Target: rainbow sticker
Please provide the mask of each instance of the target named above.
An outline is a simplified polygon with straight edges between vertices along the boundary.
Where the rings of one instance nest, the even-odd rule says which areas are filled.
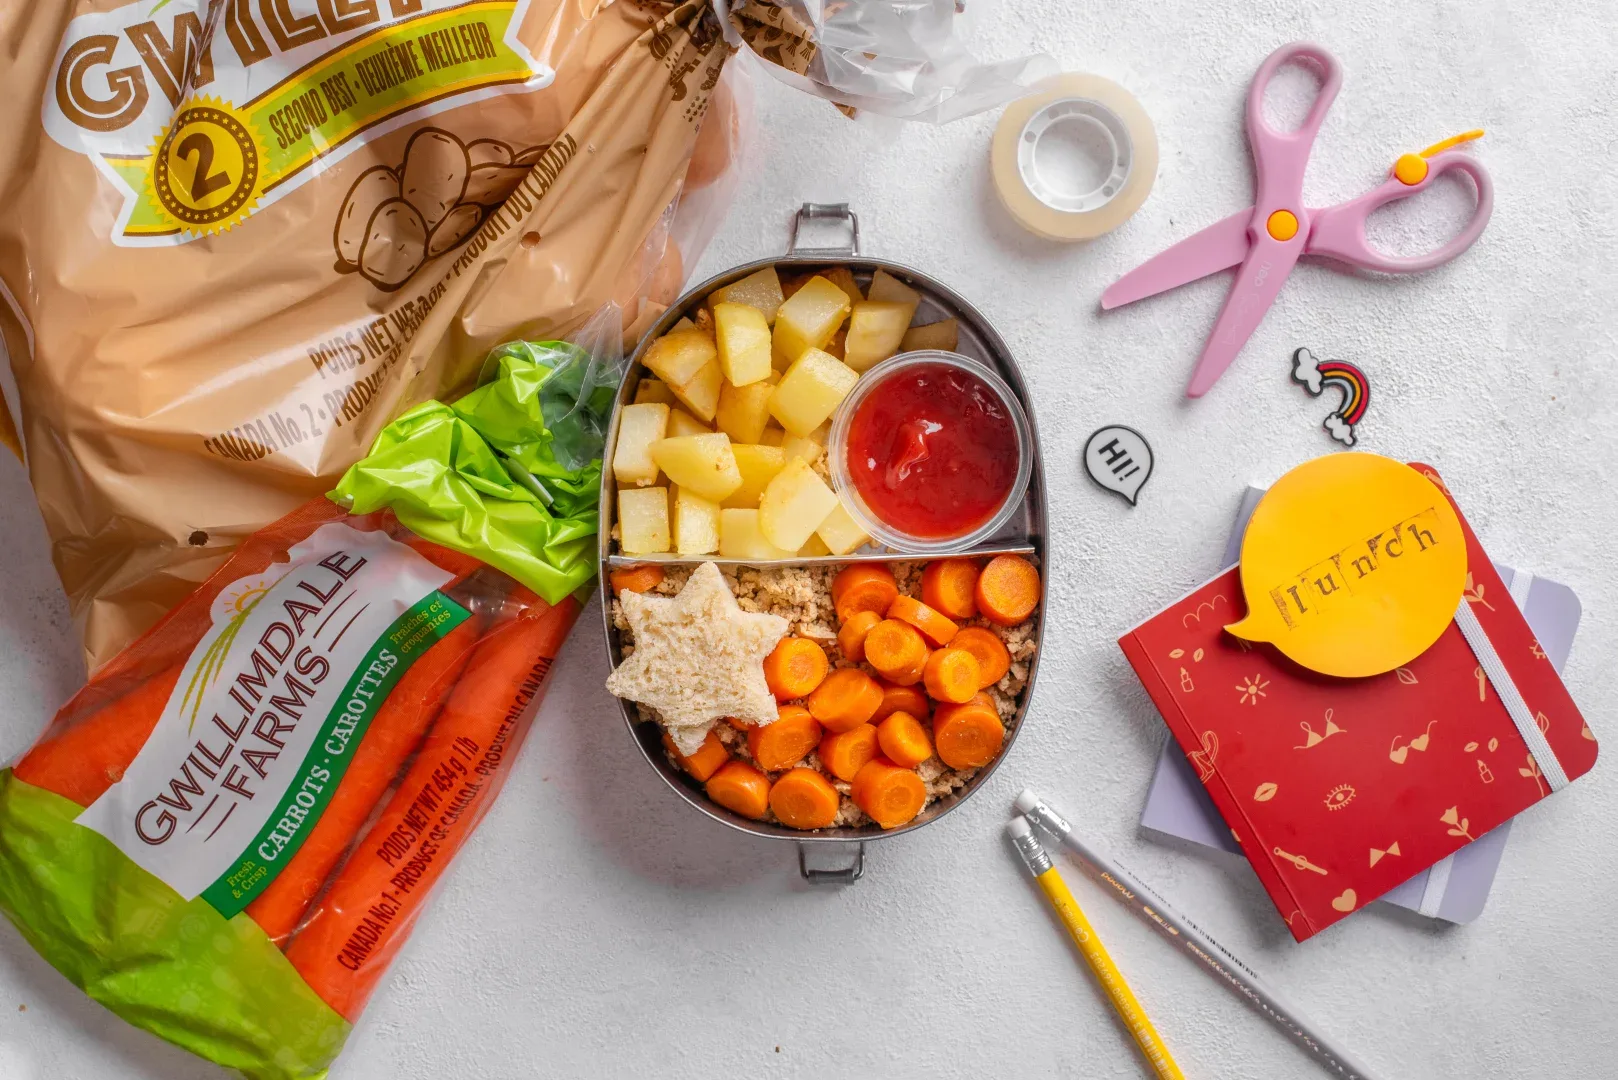
[[[1306,348],[1299,348],[1293,355],[1292,379],[1305,387],[1312,396],[1319,396],[1329,387],[1335,387],[1341,391],[1342,398],[1338,408],[1324,419],[1322,426],[1333,439],[1349,446],[1355,445],[1355,427],[1363,417],[1369,403],[1370,391],[1368,380],[1362,371],[1354,365],[1336,360],[1320,361]]]

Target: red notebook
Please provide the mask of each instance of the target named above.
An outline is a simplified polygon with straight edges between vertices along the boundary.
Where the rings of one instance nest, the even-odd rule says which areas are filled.
[[[1221,629],[1246,614],[1238,569],[1228,570],[1125,635],[1119,643],[1297,941],[1308,938],[1539,801],[1559,784],[1587,773],[1598,754],[1594,737],[1462,515],[1468,553],[1467,606],[1486,640],[1475,652],[1457,619],[1423,655],[1396,671],[1364,679],[1333,678],[1301,669],[1269,645],[1240,641]],[[1437,484],[1454,501],[1430,467],[1414,465]],[[1541,746],[1539,760],[1528,750],[1531,739]]]

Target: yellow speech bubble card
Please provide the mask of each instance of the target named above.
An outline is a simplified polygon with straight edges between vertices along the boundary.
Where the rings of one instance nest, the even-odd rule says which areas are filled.
[[[1402,666],[1432,646],[1451,621],[1463,594],[1467,565],[1464,535],[1452,505],[1431,481],[1404,463],[1369,453],[1338,453],[1318,458],[1292,469],[1271,487],[1252,515],[1242,545],[1240,571],[1248,615],[1225,629],[1241,639],[1271,642],[1285,655],[1310,670],[1341,677],[1371,676]]]

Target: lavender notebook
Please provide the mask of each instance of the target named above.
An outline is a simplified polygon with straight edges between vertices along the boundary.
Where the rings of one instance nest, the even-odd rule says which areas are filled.
[[[1381,900],[1451,923],[1468,923],[1481,915],[1510,832],[1509,821],[1384,895]],[[1241,857],[1240,849],[1173,739],[1166,739],[1141,817],[1142,827]],[[1560,672],[1569,655],[1582,610],[1575,594],[1565,585],[1497,564],[1497,569],[1553,666]],[[1264,488],[1248,487],[1221,565],[1230,566],[1238,561],[1241,537]]]

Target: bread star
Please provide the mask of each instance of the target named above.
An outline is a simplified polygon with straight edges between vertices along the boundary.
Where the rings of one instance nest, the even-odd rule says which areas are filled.
[[[702,563],[675,597],[669,598],[624,591],[619,603],[633,635],[634,651],[609,676],[605,687],[614,695],[646,705],[657,712],[677,749],[683,754],[694,753],[715,721],[726,716],[765,725],[777,719],[777,704],[764,676],[762,662],[788,630],[788,621],[778,616],[743,612],[715,563]]]

